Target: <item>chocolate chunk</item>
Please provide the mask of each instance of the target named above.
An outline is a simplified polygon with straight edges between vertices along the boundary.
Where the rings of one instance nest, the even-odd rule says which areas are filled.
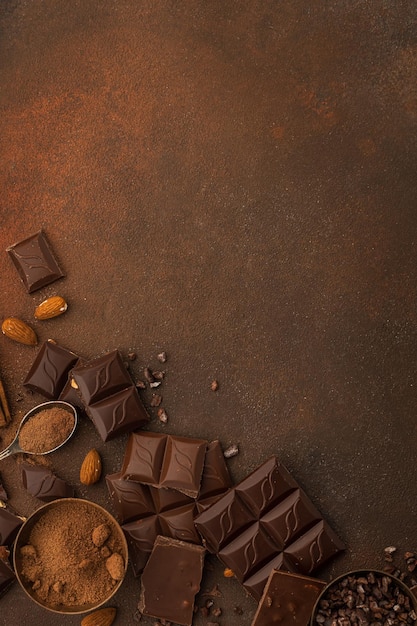
[[[87,413],[93,422],[103,441],[107,441],[125,433],[131,432],[146,424],[150,419],[143,405],[136,388],[125,367],[120,353],[116,350],[85,364],[78,365],[72,370],[71,375],[78,388],[78,392]]]
[[[4,508],[0,508],[0,545],[10,546],[13,542],[18,532],[20,527],[23,523],[22,519],[20,518],[8,509],[3,507]]]
[[[195,519],[195,523],[209,550],[216,553],[225,566],[233,570],[236,577],[258,601],[272,568],[308,575],[345,547],[289,473],[273,456],[235,487],[229,490]]]
[[[70,497],[74,497],[74,489],[64,481],[56,476],[53,472],[46,468],[41,466],[37,466],[26,463],[22,465],[22,481],[24,486],[31,495],[45,502],[48,502],[59,498]]]
[[[282,626],[292,626],[296,624],[307,626],[315,603],[326,583],[310,577],[273,570],[268,579],[251,626],[269,626],[276,623]]]
[[[157,433],[140,433],[131,433],[126,449],[122,470],[123,478],[163,488],[171,488],[176,489],[191,497],[197,497],[200,487],[201,480],[207,444],[204,440],[179,437]]]
[[[206,453],[200,492],[195,500],[176,490],[167,488],[161,489],[124,479],[121,472],[106,476],[107,485],[116,513],[116,517],[123,525],[122,527],[129,545],[131,565],[136,576],[142,571],[158,534],[163,534],[172,538],[189,541],[195,543],[202,543],[194,525],[194,519],[198,512],[206,508],[231,486],[231,482],[219,442],[215,441],[209,444]]]
[[[141,593],[138,607],[143,614],[162,620],[172,621],[182,626],[191,626],[193,619],[195,597],[200,588],[205,552],[204,548],[184,542],[158,536],[155,542],[152,552],[141,577]]]
[[[62,391],[68,379],[68,374],[71,369],[79,359],[77,355],[63,347],[48,339],[41,347],[23,383],[24,386],[42,395],[50,400],[56,400]]]
[[[50,284],[55,281],[64,276],[64,274],[60,268],[45,235],[44,231],[39,231],[38,233],[7,248],[7,251],[11,258],[28,292],[31,293]]]
[[[7,561],[0,559],[0,595],[4,594],[15,580],[15,574],[10,566]]]

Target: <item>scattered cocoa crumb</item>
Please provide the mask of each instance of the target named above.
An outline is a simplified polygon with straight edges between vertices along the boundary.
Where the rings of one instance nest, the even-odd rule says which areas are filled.
[[[156,388],[160,386],[161,385],[161,381],[154,381],[149,383],[150,388]]]
[[[231,458],[238,455],[239,453],[239,449],[237,445],[235,444],[233,444],[227,448],[223,453],[225,458]]]
[[[213,391],[217,391],[219,387],[219,384],[217,380],[213,380],[211,383],[210,388]]]
[[[158,411],[157,414],[158,418],[160,422],[166,424],[168,421],[168,416],[164,408],[161,407]]]
[[[224,597],[219,589],[217,582],[212,589],[201,594],[202,596],[217,597]]]
[[[129,351],[127,355],[129,360],[131,361],[135,361],[137,357],[137,354],[133,351]]]
[[[155,382],[155,379],[151,370],[149,367],[145,367],[144,370],[144,375],[146,380],[150,383]]]
[[[136,383],[136,387],[139,389],[144,389],[146,388],[146,384],[141,380],[138,380]]]
[[[222,614],[222,609],[218,607],[217,607],[212,610],[212,615],[217,618],[218,616],[219,618]]]
[[[159,407],[162,401],[162,396],[158,394],[152,394],[152,399],[151,397],[150,405],[153,407]]]
[[[165,373],[162,371],[158,370],[154,370],[152,373],[156,381],[162,381],[164,377]]]
[[[159,353],[157,356],[158,361],[162,362],[160,363],[165,363],[167,360],[167,356],[166,352],[162,351],[164,352]]]

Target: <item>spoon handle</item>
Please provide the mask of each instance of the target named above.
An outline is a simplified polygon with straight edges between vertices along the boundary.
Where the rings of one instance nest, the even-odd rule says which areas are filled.
[[[21,452],[21,450],[16,440],[14,440],[9,446],[2,451],[0,453],[0,461],[16,453]]]

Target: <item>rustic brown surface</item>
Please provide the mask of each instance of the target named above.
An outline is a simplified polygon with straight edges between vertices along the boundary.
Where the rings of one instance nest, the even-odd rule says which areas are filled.
[[[417,483],[414,478],[416,427],[416,241],[417,4],[400,0],[260,1],[76,0],[72,2],[4,0],[0,4],[0,156],[1,222],[0,235],[1,317],[16,316],[32,324],[41,341],[50,337],[89,359],[116,348],[139,355],[129,366],[136,378],[147,364],[167,372],[159,391],[170,420],[166,426],[154,419],[149,428],[196,437],[219,438],[224,446],[238,442],[240,454],[228,462],[236,481],[275,452],[348,545],[347,552],[318,574],[326,579],[354,567],[381,566],[384,546],[417,549],[416,515]],[[83,420],[73,441],[47,460],[60,476],[74,484],[77,494],[109,506],[104,480],[88,488],[79,483],[79,467],[87,451],[95,446],[103,458],[103,475],[119,469],[126,438],[103,444],[89,422]],[[43,227],[67,277],[29,296],[4,249]],[[37,349],[0,338],[0,368],[15,421],[42,398],[29,395],[21,386]],[[221,626],[249,626],[256,608],[235,580],[223,578],[221,565],[209,558],[202,590],[220,585]],[[0,600],[0,624],[79,624],[79,617],[59,618],[31,604],[17,585]],[[26,515],[39,505],[22,491],[16,458],[1,461],[0,474],[15,508]],[[114,601],[119,610],[115,624],[133,626],[140,586],[130,573]],[[33,320],[34,308],[49,295],[62,295],[69,304],[66,314],[47,321]],[[162,349],[169,357],[162,367],[155,357]],[[220,383],[217,392],[209,389],[214,378]],[[198,614],[196,626],[208,621]],[[149,407],[150,390],[142,393]]]

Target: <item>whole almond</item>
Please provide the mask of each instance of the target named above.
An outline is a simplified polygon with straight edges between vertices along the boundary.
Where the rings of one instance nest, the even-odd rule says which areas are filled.
[[[110,607],[100,609],[91,613],[82,619],[81,626],[111,626],[116,616],[116,608]]]
[[[2,332],[9,338],[20,343],[28,345],[36,345],[38,341],[36,334],[33,329],[24,322],[17,318],[13,317],[9,317],[4,320],[2,324]]]
[[[84,459],[81,466],[80,471],[80,482],[85,485],[91,485],[95,483],[100,479],[102,467],[101,458],[99,454],[96,449],[91,449],[87,454]]]
[[[51,296],[45,300],[37,306],[34,313],[34,317],[38,320],[44,320],[56,317],[64,313],[67,309],[67,304],[65,300],[60,296]]]

